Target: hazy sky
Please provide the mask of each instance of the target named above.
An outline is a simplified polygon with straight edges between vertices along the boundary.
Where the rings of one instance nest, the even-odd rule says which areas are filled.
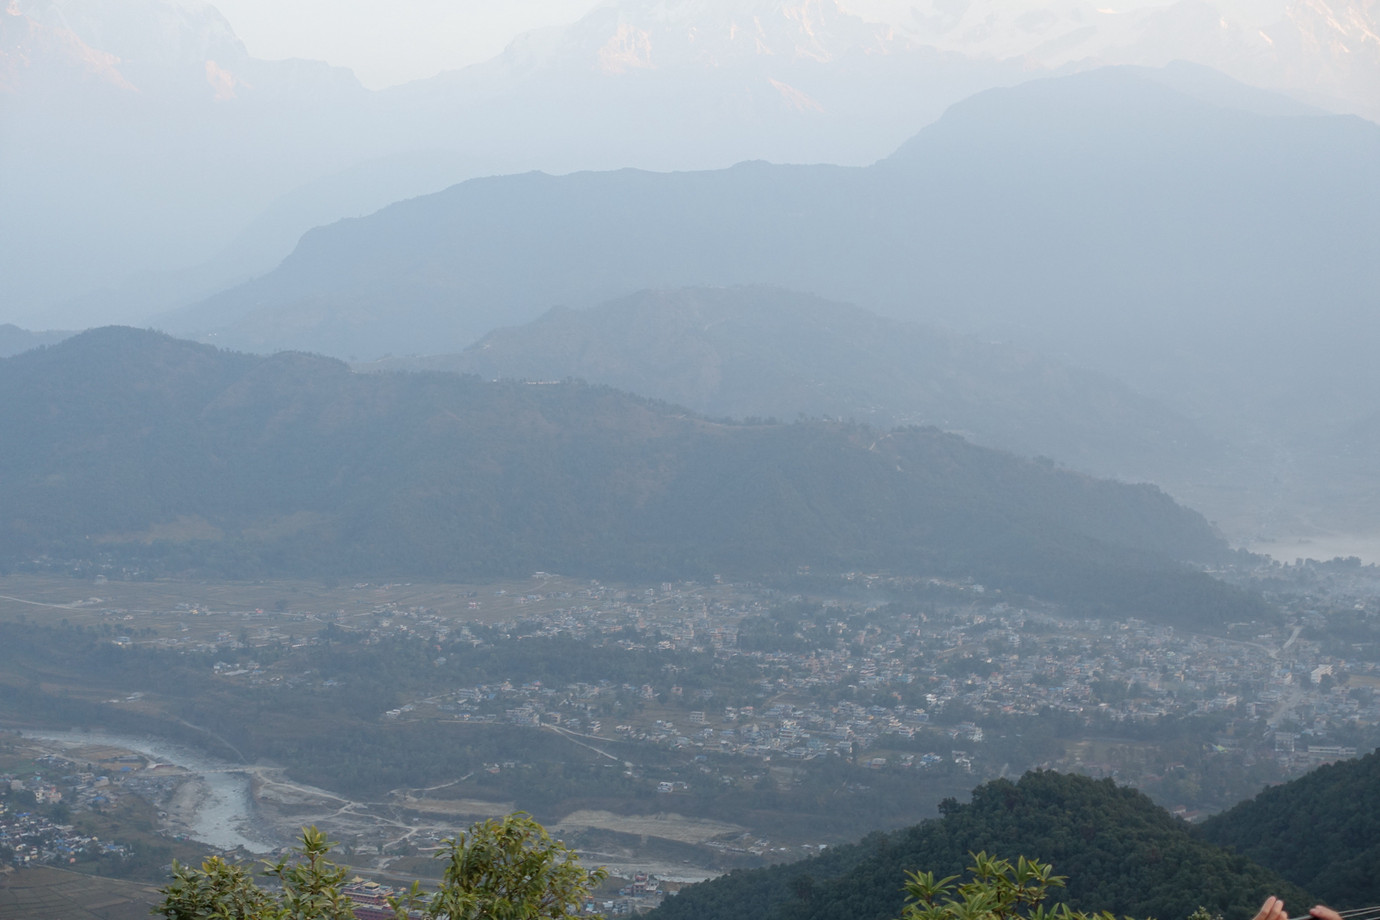
[[[600,4],[601,0],[393,0],[389,4],[371,0],[210,0],[227,18],[252,55],[269,60],[293,57],[321,60],[352,68],[365,85],[376,88],[422,78],[494,57],[518,34],[537,27],[570,23]],[[933,0],[844,0],[843,6],[872,19],[898,22],[914,7],[928,10]],[[1040,8],[1055,5],[1051,0],[981,0],[985,6],[998,9]],[[1106,0],[1095,5],[1120,10],[1167,4],[1171,0]]]

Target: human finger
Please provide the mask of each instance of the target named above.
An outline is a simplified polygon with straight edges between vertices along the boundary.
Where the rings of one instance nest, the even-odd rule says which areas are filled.
[[[1287,916],[1284,910],[1284,902],[1275,896],[1270,896],[1266,900],[1253,920],[1287,920]],[[1334,918],[1325,918],[1325,920],[1334,920]]]

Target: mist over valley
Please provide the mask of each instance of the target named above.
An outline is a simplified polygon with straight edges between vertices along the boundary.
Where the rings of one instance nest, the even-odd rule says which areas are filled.
[[[243,869],[321,828],[355,917],[376,917],[389,886],[450,890],[436,859],[470,823],[524,811],[610,878],[568,897],[564,914],[915,920],[906,872],[960,873],[985,859],[1037,858],[1070,881],[1052,897],[1073,909],[1177,920],[1244,919],[1268,895],[1344,909],[1372,904],[1380,707],[1380,311],[1380,11],[1368,0],[1068,3],[925,0],[552,0],[517,9],[414,2],[373,11],[239,0],[13,0],[0,25],[0,916],[97,920],[174,913],[154,889],[216,852]],[[1273,842],[1309,837],[1307,859]]]

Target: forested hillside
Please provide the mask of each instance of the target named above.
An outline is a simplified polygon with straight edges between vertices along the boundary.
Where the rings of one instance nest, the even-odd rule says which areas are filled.
[[[1202,624],[1269,616],[1261,603],[1179,563],[1225,558],[1226,548],[1205,522],[1154,488],[1106,482],[981,448],[933,429],[878,430],[847,423],[721,424],[613,390],[576,384],[537,386],[439,374],[357,375],[337,361],[287,352],[267,359],[224,352],[150,333],[111,327],[0,362],[0,468],[5,517],[0,524],[0,559],[13,568],[66,558],[99,559],[149,572],[192,571],[237,576],[273,574],[479,577],[544,570],[595,576],[755,575],[793,573],[803,566],[976,577],[998,587],[1107,611]]]
[[[1324,766],[1293,782],[1265,790],[1257,796],[1207,821],[1202,828],[1204,838],[1217,844],[1230,847],[1272,869],[1293,882],[1329,898],[1329,903],[1341,910],[1380,903],[1380,766],[1380,753],[1373,752],[1361,758]]]
[[[1309,904],[1308,895],[1269,870],[1196,837],[1189,827],[1134,790],[1076,775],[1035,771],[1015,782],[996,780],[974,789],[970,804],[949,803],[941,807],[944,816],[889,835],[873,834],[855,845],[833,848],[816,858],[768,869],[736,872],[682,892],[654,913],[655,920],[884,920],[899,916],[905,898],[901,886],[906,871],[933,871],[937,877],[961,874],[970,862],[969,854],[980,851],[1014,860],[1019,854],[1049,862],[1069,882],[1053,896],[1075,908],[1163,920],[1185,920],[1199,905],[1230,918],[1249,918],[1268,894],[1277,894],[1290,904]]]

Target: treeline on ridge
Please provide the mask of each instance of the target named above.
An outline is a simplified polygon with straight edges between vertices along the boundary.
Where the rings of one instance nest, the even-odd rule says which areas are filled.
[[[1077,775],[1032,771],[1015,783],[1001,778],[977,787],[966,805],[949,799],[941,807],[942,817],[890,834],[873,833],[856,844],[831,848],[815,858],[765,869],[741,870],[684,891],[653,912],[653,920],[889,920],[900,915],[905,896],[901,886],[906,871],[933,871],[937,877],[962,874],[972,854],[981,851],[1012,860],[1022,854],[1051,864],[1058,875],[1067,876],[1067,887],[1054,890],[1052,899],[1076,909],[1163,920],[1184,920],[1200,906],[1233,920],[1247,920],[1272,893],[1297,906],[1313,903],[1305,892],[1268,869],[1201,839],[1193,830],[1135,790]]]
[[[1380,903],[1380,775],[1380,753],[1372,752],[1361,758],[1323,766],[1289,783],[1264,790],[1259,795],[1209,819],[1202,828],[1205,839],[1233,848],[1252,859],[1272,867],[1290,881],[1326,896],[1333,907],[1346,910]]]

